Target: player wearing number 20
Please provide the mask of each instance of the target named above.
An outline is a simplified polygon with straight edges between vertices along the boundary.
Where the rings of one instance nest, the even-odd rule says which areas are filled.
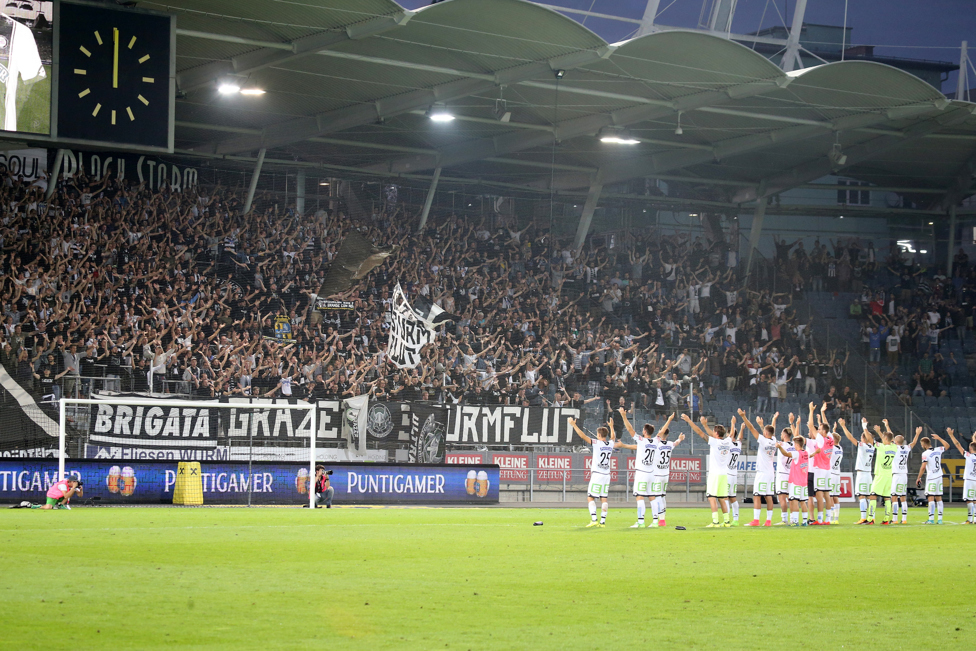
[[[609,493],[611,464],[611,460],[614,450],[623,444],[615,440],[612,418],[608,423],[609,427],[601,426],[597,428],[597,435],[595,439],[588,436],[576,425],[575,419],[570,418],[569,423],[576,432],[587,444],[592,445],[591,479],[587,490],[588,504],[591,520],[587,527],[604,527],[608,510],[608,504],[607,500]],[[595,499],[601,499],[601,514],[599,522],[597,520]]]

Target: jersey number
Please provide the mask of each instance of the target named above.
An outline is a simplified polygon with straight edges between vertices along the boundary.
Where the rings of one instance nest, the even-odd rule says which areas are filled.
[[[651,466],[653,464],[654,454],[654,450],[648,447],[645,451],[643,465],[647,466]]]
[[[611,454],[610,452],[601,452],[598,467],[603,468],[608,468]]]
[[[671,452],[667,450],[662,450],[658,458],[658,467],[663,469],[669,467],[670,460],[670,456]]]
[[[885,469],[889,469],[892,467],[893,457],[889,456],[886,456],[883,461],[882,466]]]
[[[733,468],[737,467],[737,461],[739,454],[736,452],[732,452],[730,456],[729,468]]]

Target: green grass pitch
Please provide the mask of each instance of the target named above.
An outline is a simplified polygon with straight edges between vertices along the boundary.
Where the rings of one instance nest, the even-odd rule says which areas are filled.
[[[0,649],[404,649],[632,649],[639,648],[753,649],[973,649],[975,636],[976,525],[922,526],[923,509],[913,509],[908,527],[854,527],[855,509],[842,510],[842,525],[830,528],[706,529],[707,509],[671,509],[667,529],[631,530],[635,509],[612,505],[608,527],[587,529],[586,509],[397,509],[335,508],[330,510],[213,508],[189,509],[75,507],[72,511],[1,510],[0,519]],[[946,521],[965,523],[964,509],[947,509]]]

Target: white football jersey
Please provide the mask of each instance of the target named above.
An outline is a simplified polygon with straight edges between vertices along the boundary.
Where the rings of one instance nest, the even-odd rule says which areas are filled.
[[[762,434],[758,439],[757,470],[757,474],[772,475],[774,472],[774,463],[777,451],[775,438],[767,438]]]
[[[598,439],[593,439],[592,445],[593,449],[591,467],[591,472],[602,474],[609,474],[611,467],[611,460],[614,450],[614,445],[607,441],[601,441]]]
[[[669,477],[670,471],[670,463],[674,445],[672,442],[658,439],[656,443],[656,454],[653,475],[660,477]]]
[[[911,448],[906,445],[896,446],[896,453],[893,474],[907,474],[908,470],[908,464]]]
[[[855,464],[855,470],[859,472],[871,472],[873,468],[873,464],[875,449],[873,445],[869,445],[862,442],[857,447],[857,454]]]
[[[831,463],[831,470],[832,474],[840,473],[842,460],[843,460],[844,452],[843,448],[839,445],[835,445],[833,448]]]
[[[939,479],[943,476],[943,472],[941,462],[942,455],[944,451],[944,447],[940,446],[922,452],[922,461],[926,468],[926,481],[929,482]]]
[[[976,481],[976,454],[966,452],[965,457],[966,461],[964,475],[964,480]]]
[[[791,443],[781,446],[788,452],[790,456],[783,456],[781,453],[777,458],[776,469],[777,475],[784,476],[788,476],[790,472],[790,469],[793,459],[792,455],[796,450],[795,446]]]
[[[727,475],[728,477],[729,483],[736,483],[737,479],[739,457],[741,453],[741,446],[739,442],[735,441],[730,441],[731,446],[730,450]]]
[[[728,474],[729,459],[731,452],[731,442],[729,438],[720,439],[709,437],[708,442],[710,450],[708,471],[720,474]]]
[[[637,448],[636,453],[635,466],[636,470],[647,472],[653,472],[654,468],[654,462],[657,450],[656,439],[648,439],[642,436],[637,436],[636,443]]]

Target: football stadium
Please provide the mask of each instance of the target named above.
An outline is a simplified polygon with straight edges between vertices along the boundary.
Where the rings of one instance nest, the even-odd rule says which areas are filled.
[[[0,8],[0,117],[0,649],[279,649],[306,646],[356,649],[849,648],[970,649],[976,624],[970,593],[976,573],[976,261],[976,80],[976,10],[960,0],[666,0],[15,0]]]

